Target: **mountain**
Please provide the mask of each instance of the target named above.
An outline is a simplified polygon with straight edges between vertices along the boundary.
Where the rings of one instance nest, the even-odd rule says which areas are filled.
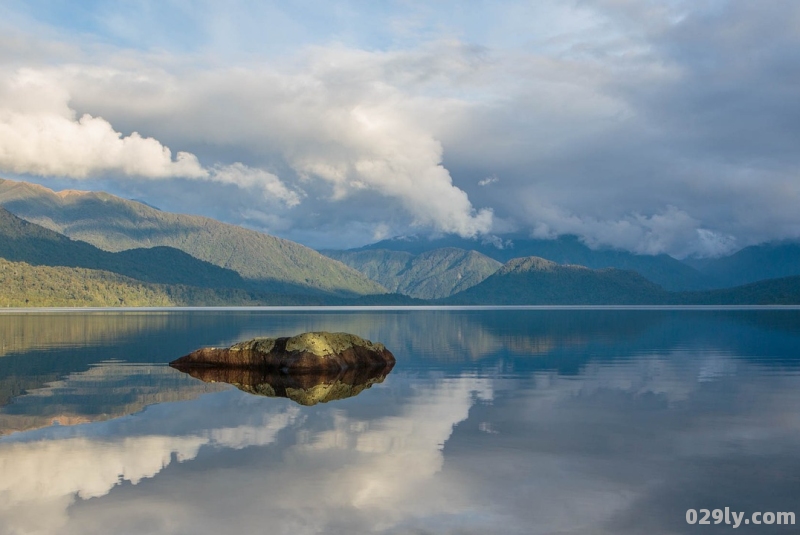
[[[531,305],[592,305],[653,304],[669,301],[670,293],[635,272],[609,268],[597,270],[575,265],[563,265],[538,257],[523,257],[509,261],[495,273],[477,285],[443,300],[443,303],[457,305],[476,304]]]
[[[450,296],[477,284],[501,267],[501,263],[478,252],[454,248],[441,248],[415,255],[407,252],[378,249],[355,251],[321,251],[326,255],[339,261],[361,272],[390,291],[420,299],[436,299]]]
[[[562,236],[555,239],[535,239],[521,234],[507,235],[504,239],[484,240],[470,239],[451,236],[432,239],[416,236],[387,239],[355,250],[359,251],[381,249],[418,254],[439,248],[452,247],[476,251],[496,260],[505,263],[514,258],[535,256],[566,265],[580,265],[594,269],[613,268],[635,271],[651,281],[673,291],[706,289],[714,286],[712,281],[692,267],[665,254],[657,255],[638,255],[625,251],[610,249],[593,249],[585,245],[577,236]]]
[[[343,306],[364,297],[378,300],[369,304],[382,304],[383,295],[365,296],[357,298],[320,295],[290,295],[270,294],[234,288],[204,288],[193,286],[160,284],[144,282],[108,271],[59,266],[35,266],[22,262],[12,262],[0,257],[0,307],[151,307],[198,306],[333,305]]]
[[[236,271],[252,286],[262,292],[287,294],[352,296],[385,293],[385,289],[359,272],[299,244],[204,217],[167,213],[135,201],[130,201],[102,192],[63,191],[58,193],[36,184],[0,179],[0,205],[21,218],[77,240],[81,240],[107,251],[116,252],[135,248],[161,246],[172,247],[214,265]]]
[[[690,265],[717,282],[717,286],[721,287],[741,285],[762,280],[800,275],[800,243],[779,242],[747,247],[729,256],[719,258],[686,260]]]
[[[157,247],[149,249],[135,249],[114,253],[101,250],[86,242],[76,241],[50,230],[21,219],[0,207],[0,257],[12,262],[24,262],[33,266],[58,266],[108,271],[144,282],[167,284],[179,284],[209,288],[247,288],[247,283],[238,273],[197,259],[179,250],[167,247]]]
[[[345,304],[353,299],[322,294],[312,295],[283,295],[269,294],[254,288],[236,272],[197,259],[179,250],[163,246],[149,249],[134,249],[113,253],[101,250],[88,243],[72,239],[19,218],[0,207],[0,307],[91,306],[183,306]]]

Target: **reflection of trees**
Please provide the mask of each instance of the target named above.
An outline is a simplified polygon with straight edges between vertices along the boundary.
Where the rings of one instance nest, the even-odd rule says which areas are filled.
[[[8,314],[0,314],[0,328],[4,337],[0,343],[3,348],[0,359],[0,406],[7,404],[11,399],[74,373],[86,371],[93,365],[110,360],[145,363],[167,362],[193,349],[198,345],[213,344],[242,330],[242,317],[236,314],[171,312],[137,312],[99,312]]]
[[[56,421],[61,425],[67,425],[106,420],[134,413],[151,404],[192,399],[205,393],[223,390],[225,385],[196,382],[165,366],[134,366],[118,364],[108,364],[91,368],[89,371],[72,374],[62,380],[52,382],[46,386],[16,398],[14,403],[3,408],[0,412],[0,435],[49,426]]]
[[[300,319],[294,328],[310,330],[339,330],[382,342],[400,359],[418,356],[444,363],[454,363],[477,360],[503,353],[520,356],[548,354],[560,348],[574,348],[592,343],[611,344],[638,337],[649,328],[663,320],[662,313],[649,311],[565,310],[424,310],[420,311],[388,311],[376,313],[362,312],[347,314],[320,314]]]
[[[0,357],[10,354],[35,349],[74,347],[81,347],[112,342],[133,335],[167,327],[167,323],[174,323],[174,319],[163,313],[118,313],[42,314],[0,314]]]

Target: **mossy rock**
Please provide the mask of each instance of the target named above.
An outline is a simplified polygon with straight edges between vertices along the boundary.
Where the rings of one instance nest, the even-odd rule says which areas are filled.
[[[375,343],[349,333],[333,333],[321,331],[303,333],[292,337],[272,338],[257,338],[235,344],[229,348],[202,348],[170,363],[173,367],[183,370],[200,367],[254,368],[276,370],[288,373],[306,373],[343,371],[354,368],[369,368],[393,366],[396,358],[381,343]]]

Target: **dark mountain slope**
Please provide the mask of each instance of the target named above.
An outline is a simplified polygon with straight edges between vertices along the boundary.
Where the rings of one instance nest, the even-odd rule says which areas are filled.
[[[765,280],[734,287],[700,292],[682,292],[673,296],[674,302],[678,304],[701,305],[800,305],[800,276],[792,276]]]
[[[784,242],[765,244],[747,247],[727,257],[711,259],[699,259],[686,261],[691,265],[715,281],[718,287],[740,285],[762,280],[800,275],[800,243],[789,243]]]

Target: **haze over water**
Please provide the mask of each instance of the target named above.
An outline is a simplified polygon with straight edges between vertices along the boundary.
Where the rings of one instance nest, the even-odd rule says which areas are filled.
[[[331,533],[415,533],[653,534],[730,532],[732,525],[687,526],[686,509],[729,508],[734,511],[797,511],[800,492],[800,310],[536,310],[274,311],[81,312],[0,314],[0,534]],[[353,397],[305,407],[288,399],[254,396],[222,383],[205,383],[167,367],[166,363],[204,345],[225,345],[256,336],[286,336],[312,330],[345,331],[385,344],[397,356],[397,365],[385,379]],[[741,525],[735,533],[793,533],[798,527]]]

